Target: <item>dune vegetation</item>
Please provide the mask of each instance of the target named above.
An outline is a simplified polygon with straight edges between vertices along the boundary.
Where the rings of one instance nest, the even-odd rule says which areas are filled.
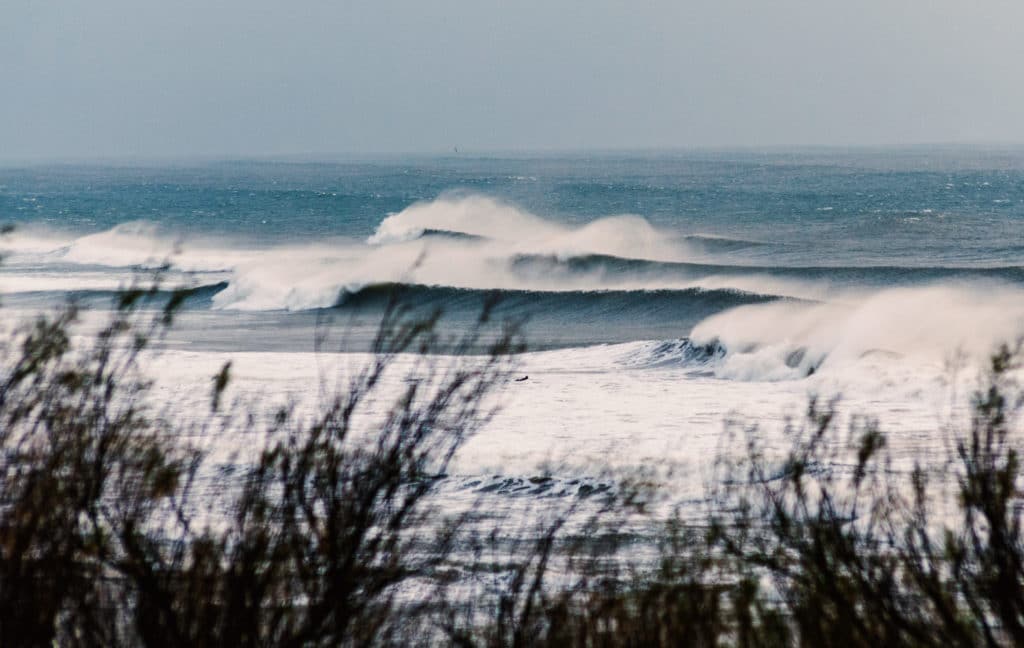
[[[554,503],[529,526],[493,521],[485,531],[474,513],[447,514],[431,503],[431,493],[462,444],[494,414],[487,398],[509,380],[513,357],[524,348],[519,329],[483,310],[475,327],[454,345],[438,330],[437,317],[412,315],[397,302],[388,307],[373,345],[374,361],[350,375],[312,418],[283,407],[264,417],[233,409],[221,396],[231,379],[230,364],[210,380],[208,411],[197,411],[188,403],[154,403],[146,354],[166,333],[188,291],[163,293],[155,289],[126,291],[100,332],[83,336],[75,306],[29,321],[4,340],[0,377],[0,645],[293,646],[342,645],[578,646],[1024,646],[1024,535],[1021,530],[1019,388],[1020,348],[1005,346],[993,353],[966,429],[935,432],[951,441],[940,475],[932,468],[896,469],[887,458],[885,430],[869,418],[840,430],[834,401],[814,400],[788,434],[793,444],[781,460],[763,452],[754,429],[733,438],[746,452],[719,459],[701,523],[661,519],[655,559],[632,550],[622,520],[645,514],[640,483],[597,494],[579,493]],[[424,378],[407,381],[401,393],[381,393],[381,378],[398,353],[428,354],[443,342],[447,351]],[[230,433],[255,439],[251,458],[225,463],[204,449],[202,439]],[[384,398],[391,404],[372,429],[360,428],[367,402]]]

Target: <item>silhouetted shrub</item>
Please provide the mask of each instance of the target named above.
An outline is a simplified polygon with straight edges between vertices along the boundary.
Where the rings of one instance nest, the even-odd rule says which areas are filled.
[[[440,336],[437,312],[420,318],[394,301],[385,312],[370,358],[311,417],[284,406],[267,419],[224,402],[231,364],[215,375],[208,411],[170,400],[158,408],[148,398],[147,355],[189,293],[180,290],[167,299],[156,289],[126,291],[104,328],[83,337],[74,306],[36,320],[9,336],[0,373],[0,645],[190,645],[735,646],[1023,645],[1024,641],[1024,542],[1021,527],[1018,411],[1024,402],[1014,378],[1020,368],[1021,348],[1002,347],[991,359],[984,384],[973,397],[969,427],[949,437],[950,459],[942,467],[893,465],[879,423],[857,417],[848,431],[838,430],[837,403],[811,399],[805,418],[786,429],[792,445],[780,459],[767,452],[755,427],[731,439],[746,452],[722,454],[708,493],[704,524],[657,521],[655,560],[643,552],[627,521],[643,515],[641,492],[626,484],[549,500],[520,519],[440,512],[430,497],[460,446],[494,414],[488,396],[506,381],[519,344],[516,327],[492,322],[486,305],[476,326],[457,342]],[[224,464],[204,450],[203,439],[220,435],[259,440],[252,452]],[[405,381],[385,380],[401,353],[419,358]]]

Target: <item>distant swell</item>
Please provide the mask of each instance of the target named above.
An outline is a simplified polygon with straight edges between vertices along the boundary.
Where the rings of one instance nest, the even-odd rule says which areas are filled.
[[[567,256],[532,254],[519,254],[511,258],[509,263],[512,270],[526,277],[583,274],[598,274],[606,278],[621,275],[637,278],[650,278],[691,280],[711,276],[719,277],[765,275],[779,278],[814,281],[832,281],[842,284],[855,284],[877,286],[901,285],[955,279],[991,279],[1024,284],[1024,266],[974,267],[935,266],[927,267],[895,266],[778,266],[734,265],[655,261],[598,254]]]
[[[688,235],[681,238],[692,251],[706,253],[718,253],[731,252],[770,245],[768,243],[732,238],[704,235]]]
[[[124,290],[101,290],[77,289],[62,291],[36,291],[24,292],[6,296],[5,301],[17,306],[24,306],[37,303],[42,305],[62,301],[69,301],[81,306],[105,309],[112,306],[128,293]],[[209,309],[213,304],[213,298],[228,287],[228,282],[222,282],[185,289],[188,294],[180,306],[186,309]],[[162,307],[177,292],[174,288],[143,292],[139,302],[146,307]]]

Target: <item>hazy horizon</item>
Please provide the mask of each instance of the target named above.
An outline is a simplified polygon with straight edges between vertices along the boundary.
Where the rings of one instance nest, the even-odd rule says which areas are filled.
[[[121,0],[46,6],[27,0],[12,0],[0,29],[0,82],[8,90],[0,106],[0,160],[205,158],[441,154],[459,150],[477,154],[609,151],[1019,145],[1024,144],[1024,86],[1015,82],[1024,48],[1014,26],[1024,23],[1024,4],[1000,0],[975,7],[950,1],[846,4],[787,0],[769,7],[732,2],[649,2],[639,5],[603,0],[582,10],[544,3],[457,2],[307,3],[297,9],[267,0],[207,4],[191,1],[174,6]]]
[[[966,141],[962,142],[922,142],[905,144],[851,145],[821,144],[809,145],[632,147],[544,149],[534,148],[512,149],[486,149],[430,150],[286,152],[268,153],[249,152],[237,153],[167,153],[163,154],[49,155],[11,157],[0,154],[0,167],[15,168],[26,166],[129,166],[135,164],[157,167],[231,163],[323,164],[413,162],[418,159],[427,160],[489,159],[528,160],[588,158],[693,158],[727,156],[793,156],[811,158],[815,156],[863,158],[873,156],[932,156],[944,153],[958,154],[953,161],[968,162],[974,156],[1011,156],[1024,158],[1024,142],[1003,142]]]

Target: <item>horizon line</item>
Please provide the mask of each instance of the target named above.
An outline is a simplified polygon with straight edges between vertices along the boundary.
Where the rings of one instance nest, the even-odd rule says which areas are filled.
[[[450,159],[464,158],[534,158],[629,155],[644,156],[691,154],[781,154],[898,152],[953,150],[980,152],[1024,152],[1024,141],[979,141],[936,141],[882,144],[817,144],[638,146],[523,148],[469,148],[459,145],[446,150],[430,149],[399,151],[369,150],[305,152],[173,153],[147,155],[133,154],[0,156],[0,166],[105,165],[236,162],[330,162],[409,158]]]

